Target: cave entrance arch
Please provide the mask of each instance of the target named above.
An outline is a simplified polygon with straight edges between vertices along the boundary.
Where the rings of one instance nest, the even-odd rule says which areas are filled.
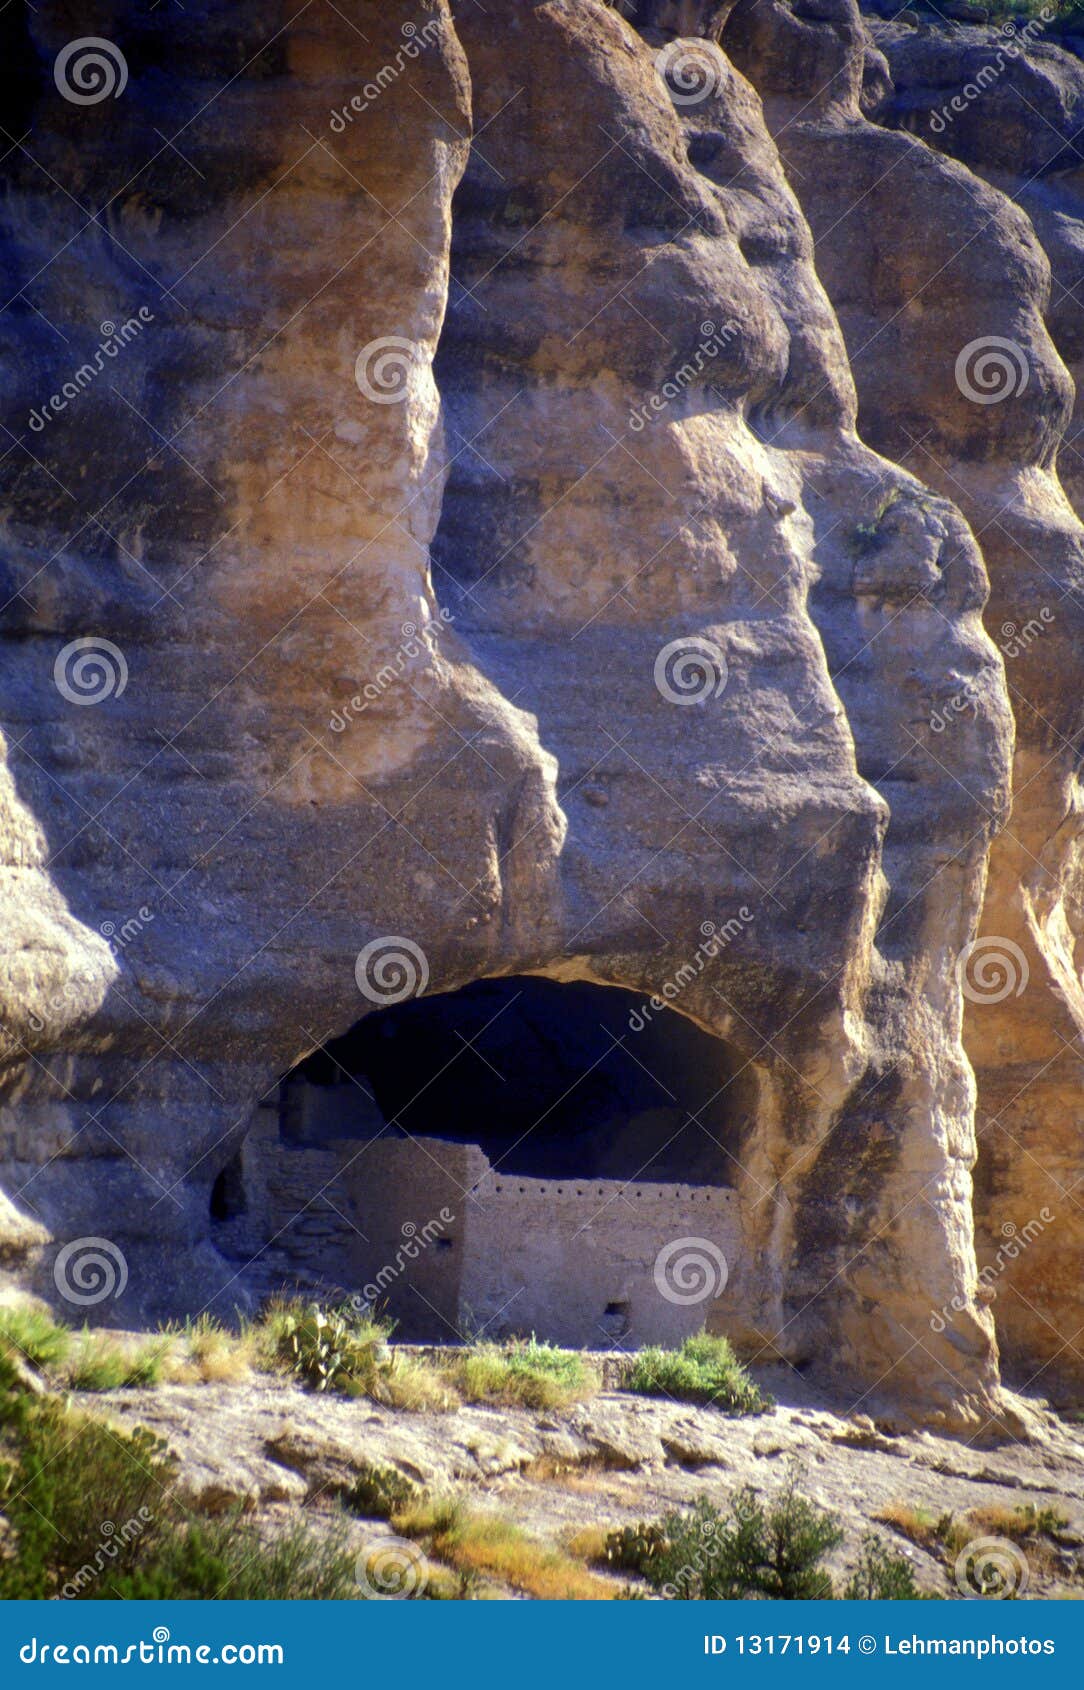
[[[482,1329],[488,1338],[528,1333],[589,1348],[674,1340],[700,1327],[725,1287],[738,1233],[736,1183],[741,1147],[754,1115],[754,1076],[732,1049],[681,1015],[621,988],[522,976],[487,980],[373,1011],[287,1073],[239,1155],[216,1181],[211,1206],[220,1242],[262,1223],[271,1279],[340,1287],[392,1313],[403,1338],[445,1342]]]

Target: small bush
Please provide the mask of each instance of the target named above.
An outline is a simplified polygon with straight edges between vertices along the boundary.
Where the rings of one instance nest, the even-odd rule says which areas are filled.
[[[162,1442],[141,1428],[127,1435],[65,1407],[58,1399],[29,1397],[0,1389],[0,1495],[14,1552],[0,1557],[0,1598],[41,1598],[53,1597],[71,1580],[79,1581],[78,1595],[108,1596],[108,1577],[115,1565],[132,1563],[152,1550],[172,1509],[170,1496],[175,1470]],[[120,1558],[110,1553],[123,1545]]]
[[[354,1579],[355,1556],[346,1549],[343,1529],[321,1537],[299,1525],[278,1536],[265,1538],[237,1516],[209,1522],[187,1516],[175,1496],[176,1464],[161,1441],[141,1427],[128,1435],[66,1405],[61,1399],[18,1392],[15,1376],[0,1356],[0,1502],[6,1527],[0,1559],[0,1599],[213,1599],[346,1598],[360,1595]]]
[[[773,1406],[772,1399],[760,1391],[736,1357],[727,1338],[701,1334],[686,1340],[678,1351],[649,1347],[639,1352],[625,1387],[633,1392],[707,1404],[731,1415],[747,1415],[765,1412]]]
[[[299,1522],[279,1536],[263,1538],[254,1526],[229,1516],[219,1521],[192,1521],[159,1544],[154,1555],[131,1571],[113,1578],[111,1594],[125,1599],[334,1600],[361,1597],[355,1578],[355,1554],[348,1549],[341,1531],[321,1536]]]
[[[354,1396],[366,1394],[380,1367],[386,1363],[389,1329],[345,1304],[328,1310],[315,1303],[307,1305],[299,1303],[283,1307],[275,1316],[278,1355],[289,1371],[319,1393],[332,1388]]]
[[[427,1555],[452,1567],[465,1583],[459,1594],[483,1595],[482,1581],[487,1579],[539,1600],[588,1600],[613,1598],[613,1587],[567,1553],[532,1539],[518,1526],[495,1514],[474,1512],[458,1498],[439,1498],[396,1515],[392,1523],[396,1531],[423,1544]]]
[[[762,1504],[752,1486],[737,1490],[726,1513],[703,1497],[687,1512],[672,1511],[655,1523],[642,1523],[610,1533],[606,1541],[607,1560],[616,1569],[639,1573],[658,1593],[671,1600],[805,1599],[892,1600],[926,1599],[906,1558],[892,1553],[874,1533],[868,1533],[842,1592],[837,1592],[822,1559],[842,1543],[843,1533],[838,1518],[799,1494],[800,1468],[792,1467],[782,1489],[772,1503]]]
[[[528,1341],[516,1341],[503,1345],[479,1343],[444,1365],[446,1373],[460,1395],[470,1402],[483,1402],[542,1410],[560,1408],[591,1395],[599,1388],[599,1378],[579,1354],[538,1341],[533,1335]]]
[[[635,1525],[628,1525],[609,1533],[606,1538],[604,1554],[606,1562],[615,1569],[644,1574],[648,1565],[669,1549],[669,1540],[663,1524],[640,1522]]]
[[[467,1516],[466,1503],[456,1494],[417,1499],[404,1510],[396,1512],[392,1522],[397,1532],[418,1540],[452,1536],[461,1528]]]
[[[70,1367],[67,1382],[72,1390],[84,1392],[101,1392],[150,1386],[160,1383],[164,1372],[167,1347],[166,1341],[160,1340],[129,1350],[107,1339],[85,1337]]]
[[[1056,1571],[1059,1534],[1069,1522],[1057,1508],[1048,1505],[1020,1504],[1011,1507],[998,1503],[987,1504],[956,1514],[950,1511],[935,1518],[932,1512],[893,1502],[883,1508],[876,1517],[938,1558],[948,1573],[953,1573],[957,1558],[977,1540],[993,1538],[1006,1539],[1026,1550],[1030,1566],[1050,1572]]]
[[[869,1533],[863,1539],[861,1553],[842,1592],[843,1600],[907,1600],[924,1599],[924,1594],[916,1583],[913,1569],[907,1559],[888,1550],[875,1533]]]
[[[186,1323],[182,1336],[189,1360],[189,1367],[183,1369],[183,1373],[194,1373],[196,1379],[203,1382],[237,1382],[250,1374],[255,1344],[250,1329],[237,1334],[227,1329],[212,1316],[203,1315],[194,1321]]]
[[[388,1519],[391,1515],[412,1505],[419,1498],[419,1486],[390,1465],[365,1463],[358,1468],[352,1485],[341,1493],[343,1503],[353,1511],[367,1517]]]
[[[0,1309],[0,1347],[10,1346],[25,1359],[38,1368],[45,1369],[62,1362],[67,1355],[71,1340],[70,1329],[56,1323],[47,1312],[30,1307],[13,1306]]]
[[[656,1527],[638,1527],[645,1554],[638,1569],[652,1586],[667,1598],[678,1600],[733,1600],[754,1597],[776,1600],[819,1600],[833,1597],[832,1579],[821,1563],[824,1556],[841,1543],[843,1534],[837,1518],[798,1494],[797,1473],[794,1469],[774,1502],[766,1506],[751,1487],[743,1487],[734,1496],[726,1515],[702,1497],[689,1512],[669,1512]]]
[[[418,1360],[392,1353],[388,1343],[393,1326],[346,1303],[330,1309],[298,1301],[273,1304],[263,1320],[262,1330],[249,1340],[254,1354],[283,1368],[316,1391],[334,1390],[350,1396],[367,1396],[387,1406],[410,1410],[445,1409],[454,1405],[454,1397],[440,1377]]]

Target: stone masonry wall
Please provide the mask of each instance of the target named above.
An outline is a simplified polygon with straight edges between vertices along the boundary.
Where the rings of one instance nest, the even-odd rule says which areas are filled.
[[[286,1289],[336,1290],[362,1299],[396,1319],[398,1336],[446,1341],[480,1332],[491,1338],[530,1333],[561,1344],[597,1348],[608,1344],[676,1343],[708,1322],[725,1331],[730,1267],[738,1256],[739,1198],[734,1190],[613,1180],[557,1181],[500,1175],[476,1146],[427,1138],[329,1141],[318,1148],[295,1145],[279,1137],[277,1111],[263,1107],[245,1144],[241,1168],[246,1211],[221,1227],[219,1245],[245,1258],[257,1252],[264,1292]]]

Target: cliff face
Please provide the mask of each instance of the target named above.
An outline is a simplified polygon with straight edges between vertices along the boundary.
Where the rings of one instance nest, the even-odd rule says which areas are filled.
[[[741,1245],[711,1319],[757,1355],[814,1366],[852,1397],[973,1433],[1007,1421],[989,1291],[976,1277],[972,1184],[979,1080],[981,1247],[1018,1226],[1029,1244],[1001,1280],[995,1325],[1016,1366],[1071,1391],[1075,1221],[1079,889],[1076,792],[1081,530],[1054,468],[1071,410],[1072,311],[1052,312],[1042,220],[1017,196],[902,131],[893,35],[890,73],[854,6],[517,0],[487,6],[349,1],[337,8],[105,8],[100,29],[123,53],[109,98],[72,99],[66,9],[49,4],[8,23],[21,103],[6,206],[11,302],[0,320],[9,383],[2,706],[5,737],[3,1257],[13,1281],[54,1296],[61,1248],[104,1238],[124,1260],[124,1321],[241,1300],[246,1280],[210,1243],[208,1193],[281,1074],[396,988],[445,992],[486,976],[533,973],[655,993],[719,1038],[719,1074],[742,1074]],[[990,334],[1019,347],[1029,380],[1003,405],[960,389],[958,355]],[[1078,278],[1071,192],[1060,176],[1046,240],[1066,294]],[[999,946],[1017,976],[1003,993],[986,972]],[[732,943],[704,942],[746,910]]]
[[[1010,973],[975,994],[967,1010],[964,1039],[979,1081],[976,1205],[981,1259],[1000,1261],[997,1326],[1005,1361],[1055,1394],[1077,1395],[1084,1380],[1079,1304],[1084,1255],[1079,1099],[1082,1080],[1081,891],[1080,689],[1075,680],[1084,631],[1084,482],[1080,446],[1081,317],[1076,292],[1084,275],[1084,192],[1081,185],[1084,65],[1048,39],[1040,21],[1020,30],[911,31],[878,22],[874,37],[887,56],[892,81],[876,108],[879,122],[917,134],[959,165],[937,164],[986,213],[966,254],[952,260],[937,282],[972,294],[962,326],[968,341],[998,336],[978,399],[951,427],[938,418],[917,449],[930,483],[952,492],[980,538],[992,584],[987,623],[1003,651],[1017,731],[1012,821],[993,849],[982,927],[991,954],[1005,953]],[[873,397],[878,375],[869,370],[870,437],[879,445],[910,426],[896,397]],[[1040,1229],[1015,1251],[1018,1229]]]

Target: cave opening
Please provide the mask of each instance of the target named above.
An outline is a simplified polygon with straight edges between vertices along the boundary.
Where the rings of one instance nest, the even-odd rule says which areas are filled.
[[[299,1064],[284,1080],[280,1102],[283,1137],[294,1142],[390,1135],[476,1145],[501,1173],[539,1178],[667,1182],[726,1187],[733,1185],[742,1126],[738,1067],[722,1043],[670,1008],[652,1010],[643,997],[619,988],[530,977],[480,980],[458,991],[415,999],[374,1012]]]
[[[722,1294],[739,1231],[737,1177],[743,1143],[755,1120],[756,1084],[752,1070],[729,1046],[675,1011],[622,988],[521,976],[493,979],[379,1008],[303,1059],[268,1096],[234,1160],[215,1178],[210,1197],[213,1236],[224,1253],[260,1264],[270,1290],[285,1286],[344,1290],[392,1316],[402,1337],[427,1341],[462,1339],[468,1330],[494,1337],[529,1335],[578,1346],[633,1346],[676,1339],[704,1325],[710,1299]],[[703,1300],[667,1294],[658,1266],[675,1243],[697,1249],[711,1267]]]

